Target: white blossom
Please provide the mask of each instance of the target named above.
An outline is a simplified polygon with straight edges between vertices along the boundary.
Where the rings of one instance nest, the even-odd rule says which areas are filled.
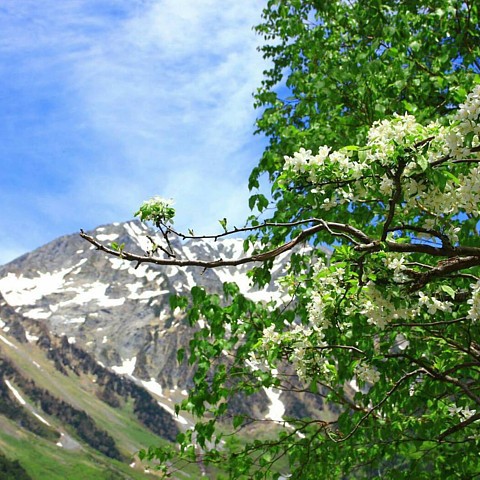
[[[264,346],[268,346],[272,344],[277,344],[277,345],[281,343],[281,335],[279,332],[275,331],[275,325],[273,324],[263,330],[263,342]]]
[[[460,105],[454,118],[457,124],[449,133],[445,135],[445,140],[449,148],[450,153],[454,158],[459,159],[465,158],[471,154],[471,147],[479,146],[480,125],[479,121],[480,111],[480,85],[476,85],[471,93],[468,94],[464,103]],[[471,146],[466,145],[466,137],[473,134],[471,141]]]
[[[354,372],[358,381],[362,383],[367,383],[374,384],[380,380],[380,376],[379,372],[375,368],[370,366],[364,362],[360,362],[354,367]]]
[[[391,254],[384,259],[384,263],[387,268],[393,271],[393,280],[398,283],[401,283],[406,280],[407,277],[402,273],[407,269],[406,262],[406,256],[399,254]]]
[[[480,280],[473,286],[472,291],[472,296],[467,302],[470,306],[467,317],[468,318],[474,321],[479,320],[480,316]]]
[[[474,414],[475,416],[476,410],[474,409],[470,409],[470,407],[469,406],[463,407],[459,407],[455,404],[452,405],[448,407],[447,408],[448,412],[453,416],[458,416],[462,417],[466,420],[470,419]]]
[[[452,303],[448,301],[441,301],[434,297],[427,296],[423,292],[419,292],[419,306],[424,306],[429,314],[432,315],[436,314],[438,311],[445,312],[452,312]]]
[[[390,321],[395,316],[396,318],[400,318],[401,312],[397,311],[392,303],[386,298],[382,294],[376,287],[373,282],[369,282],[364,288],[365,301],[361,310],[360,313],[366,316],[369,324],[374,325],[383,330]]]

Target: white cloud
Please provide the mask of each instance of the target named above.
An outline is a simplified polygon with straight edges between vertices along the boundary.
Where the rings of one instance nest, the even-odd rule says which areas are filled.
[[[37,157],[29,150],[29,161],[39,162],[38,175],[48,170],[51,177],[33,188],[24,188],[23,195],[29,198],[34,211],[11,210],[12,218],[28,217],[33,230],[41,230],[32,223],[42,222],[45,241],[57,235],[111,221],[128,219],[142,200],[156,194],[175,198],[180,228],[194,227],[198,231],[214,225],[218,218],[232,217],[232,223],[239,225],[248,213],[246,181],[251,168],[257,163],[261,150],[261,140],[252,137],[255,116],[252,93],[259,85],[265,65],[256,47],[260,41],[251,28],[259,22],[262,5],[256,0],[231,1],[211,0],[123,0],[115,2],[106,0],[47,0],[40,5],[34,0],[7,1],[0,27],[7,26],[0,44],[0,55],[12,58],[21,94],[31,94],[33,103],[41,93],[53,104],[53,114],[38,114]],[[26,119],[17,117],[18,129]]]

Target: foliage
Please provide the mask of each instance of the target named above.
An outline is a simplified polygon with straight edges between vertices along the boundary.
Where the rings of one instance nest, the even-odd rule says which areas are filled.
[[[157,196],[145,201],[134,215],[139,217],[143,221],[152,221],[158,228],[162,224],[171,222],[175,214],[175,210],[172,205],[172,201],[163,199],[163,198]]]
[[[280,459],[288,459],[287,472],[295,478],[354,478],[376,476],[391,478],[469,478],[479,472],[480,422],[480,293],[478,231],[480,211],[480,87],[476,86],[454,117],[422,125],[410,114],[376,122],[367,133],[367,143],[335,150],[323,145],[316,154],[304,149],[287,158],[277,181],[279,188],[307,199],[322,216],[275,227],[289,229],[292,239],[282,247],[247,255],[236,264],[274,258],[306,239],[330,238],[335,247],[330,258],[324,258],[312,247],[309,256],[292,253],[288,273],[282,278],[283,302],[264,304],[246,299],[234,284],[225,284],[223,299],[194,286],[190,298],[172,298],[172,308],[184,308],[192,326],[204,319],[205,326],[192,338],[189,362],[196,365],[195,387],[180,407],[201,418],[194,429],[177,436],[185,460],[226,465],[232,478],[278,478]],[[216,430],[215,422],[230,420],[234,433],[258,419],[243,415],[230,416],[229,404],[240,392],[249,395],[265,387],[297,392],[307,389],[324,399],[326,404],[338,406],[339,417],[328,421],[318,418],[288,418],[281,422],[284,428],[276,438],[240,445],[232,441],[222,444],[223,435]],[[151,263],[186,265],[197,261],[136,255],[130,258]],[[174,451],[152,449],[143,456],[162,459],[165,469]],[[201,264],[211,268],[233,263],[216,259]],[[121,255],[86,236],[94,244],[114,255]]]
[[[474,74],[480,72],[480,23],[478,2],[471,0],[408,0],[400,2],[393,0],[326,1],[320,0],[269,0],[263,12],[263,23],[256,28],[266,41],[259,49],[271,63],[255,96],[256,106],[262,111],[257,123],[257,132],[266,136],[270,142],[250,179],[250,187],[258,186],[261,174],[267,174],[273,183],[282,170],[284,155],[292,155],[302,147],[317,152],[319,147],[325,144],[337,149],[348,145],[365,143],[367,130],[376,121],[398,113],[411,113],[422,123],[444,116],[453,110],[473,87]],[[272,191],[275,202],[274,221],[281,222],[311,216],[311,204],[280,189],[274,182]],[[279,232],[268,231],[269,241],[283,242],[286,238]],[[265,208],[265,198],[261,194],[255,204],[262,212]]]
[[[256,96],[257,106],[264,108],[257,127],[271,142],[250,178],[251,187],[257,186],[261,173],[269,174],[275,206],[272,218],[262,224],[253,216],[249,226],[212,237],[251,231],[244,257],[236,260],[182,259],[172,253],[168,235],[192,239],[160,221],[167,248],[158,247],[166,256],[115,251],[82,232],[82,236],[102,251],[130,261],[210,268],[262,262],[251,274],[260,287],[270,282],[272,261],[284,252],[291,252],[287,270],[281,282],[282,302],[260,303],[245,298],[234,284],[225,284],[222,298],[194,286],[190,298],[172,298],[172,307],[183,309],[191,325],[205,324],[190,342],[189,362],[196,367],[195,386],[180,407],[199,417],[195,428],[177,436],[184,461],[217,464],[228,470],[230,478],[358,478],[472,478],[480,472],[480,249],[478,242],[480,191],[480,88],[476,72],[480,71],[478,5],[470,0],[341,2],[270,0],[264,12],[264,24],[256,28],[267,40],[261,51],[274,62]],[[308,417],[283,418],[272,437],[242,442],[241,435],[252,423],[269,421],[244,413],[233,415],[229,407],[239,395],[249,396],[271,387],[287,392],[310,392],[338,411],[336,418]],[[175,450],[151,448],[142,457],[161,460],[165,473],[171,472]],[[264,212],[269,202],[258,193],[251,198],[250,206]],[[326,243],[334,248],[328,257],[319,246]]]

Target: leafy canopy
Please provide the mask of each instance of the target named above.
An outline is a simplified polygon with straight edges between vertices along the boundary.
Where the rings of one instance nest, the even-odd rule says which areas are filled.
[[[284,155],[293,155],[301,147],[317,152],[321,144],[336,148],[365,143],[367,131],[374,122],[397,113],[412,113],[421,123],[445,116],[455,108],[472,88],[475,72],[480,72],[480,53],[479,4],[473,0],[408,0],[399,2],[395,0],[324,1],[320,0],[269,0],[263,12],[263,23],[255,29],[266,40],[260,49],[272,66],[264,72],[264,79],[255,96],[255,103],[261,112],[257,125],[257,133],[267,136],[269,143],[259,163],[250,176],[250,187],[257,187],[262,173],[274,182],[282,170]],[[274,220],[282,222],[311,215],[311,205],[283,190],[273,183],[272,193],[275,201]],[[284,236],[269,231],[270,240],[284,241]],[[267,204],[260,194],[257,206],[262,212]]]
[[[304,149],[287,158],[277,182],[280,188],[294,192],[298,187],[319,213],[335,212],[342,222],[326,220],[327,214],[280,227],[302,231],[282,248],[263,252],[268,260],[294,247],[301,240],[325,234],[337,245],[327,260],[310,248],[310,256],[291,255],[289,269],[282,279],[283,301],[264,304],[246,299],[234,284],[225,284],[226,307],[218,297],[194,286],[191,299],[172,298],[172,308],[183,308],[191,325],[204,324],[191,341],[190,363],[196,366],[195,387],[180,407],[201,418],[193,430],[180,434],[181,453],[186,460],[216,463],[228,468],[231,478],[278,478],[280,472],[304,479],[325,475],[331,478],[382,476],[389,478],[456,478],[469,478],[479,472],[480,421],[480,252],[478,230],[480,211],[480,85],[476,86],[452,118],[421,125],[412,115],[396,116],[375,123],[367,133],[367,143],[335,150],[323,145],[316,154]],[[309,390],[330,405],[338,405],[338,414],[333,419],[294,417],[277,420],[283,427],[276,438],[249,443],[243,447],[233,442],[222,445],[222,434],[215,430],[216,421],[231,421],[231,428],[238,432],[248,423],[266,420],[245,415],[229,418],[228,404],[241,392],[248,395],[269,386],[284,391]],[[109,249],[87,236],[92,243],[114,255],[142,262],[182,265],[195,264],[193,260],[148,256],[141,257]],[[175,452],[153,450],[149,455],[166,462]],[[206,267],[224,266],[232,263],[217,260],[204,263]],[[237,264],[258,260],[257,253],[238,260]],[[170,235],[177,233],[165,225]],[[277,463],[286,457],[287,465]]]
[[[473,478],[480,470],[480,248],[478,239],[480,194],[480,87],[478,83],[480,32],[476,1],[332,1],[269,0],[264,11],[264,23],[256,28],[267,39],[261,50],[273,63],[256,95],[256,104],[263,110],[256,126],[271,141],[249,182],[255,188],[262,173],[268,173],[275,203],[271,220],[262,223],[252,217],[249,227],[227,231],[213,238],[246,231],[252,233],[250,248],[240,260],[183,259],[176,256],[169,237],[193,238],[172,229],[173,208],[160,198],[147,202],[140,218],[155,222],[163,235],[146,256],[115,250],[82,233],[97,248],[127,260],[165,265],[195,265],[208,268],[263,262],[252,274],[259,286],[268,283],[273,260],[284,252],[292,252],[280,284],[282,301],[254,302],[243,296],[235,284],[225,284],[223,298],[194,286],[190,298],[172,297],[172,308],[182,308],[191,325],[197,327],[187,352],[178,353],[196,367],[193,390],[179,407],[199,417],[196,427],[179,435],[180,457],[186,461],[218,464],[233,478],[278,478],[282,475],[300,479],[335,478]],[[230,406],[268,387],[282,393],[309,394],[331,408],[329,415],[291,412],[283,420],[232,413]],[[160,460],[165,473],[173,473],[178,451],[153,448],[142,457]],[[265,439],[242,436],[254,423],[276,426]],[[251,206],[264,211],[269,202],[259,193],[251,198]],[[324,243],[334,246],[329,256],[318,246]]]

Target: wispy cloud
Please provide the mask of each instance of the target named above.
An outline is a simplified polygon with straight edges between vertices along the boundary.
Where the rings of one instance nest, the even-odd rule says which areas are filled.
[[[256,48],[259,41],[251,27],[259,22],[262,5],[259,1],[183,0],[72,0],[18,1],[8,0],[0,10],[0,75],[0,91],[5,98],[5,108],[0,120],[9,125],[0,135],[2,170],[8,174],[0,179],[0,200],[6,207],[1,221],[0,262],[11,258],[5,249],[8,244],[30,249],[58,235],[112,221],[128,219],[143,199],[155,194],[175,198],[179,228],[203,231],[213,228],[218,218],[226,216],[238,226],[248,213],[246,180],[261,152],[261,140],[252,136],[255,115],[251,94],[259,84],[264,64]]]

